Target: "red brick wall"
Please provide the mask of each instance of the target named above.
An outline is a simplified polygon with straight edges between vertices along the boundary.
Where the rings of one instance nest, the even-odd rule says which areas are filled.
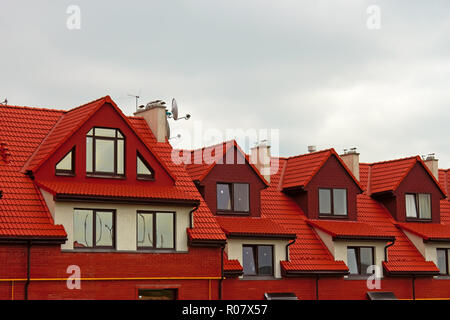
[[[194,277],[220,277],[220,248],[190,248],[189,253],[165,254],[141,253],[83,253],[61,252],[58,246],[36,246],[31,248],[31,279],[66,278],[71,275],[66,272],[69,265],[76,265],[81,268],[81,278],[122,278],[175,277],[179,278]],[[29,299],[136,299],[137,285],[146,287],[158,285],[162,287],[178,287],[179,299],[208,299],[211,294],[213,299],[218,299],[218,280],[184,280],[180,279],[158,280],[81,281],[81,290],[69,290],[66,286],[66,281],[32,281],[29,287]],[[26,248],[22,245],[0,245],[0,279],[26,279]],[[8,281],[4,282],[0,281],[0,299],[12,299],[12,283]],[[14,283],[14,299],[24,299],[24,281]]]
[[[213,214],[216,214],[217,208],[217,201],[216,186],[217,182],[240,183],[249,183],[250,197],[250,214],[248,215],[255,217],[260,216],[260,192],[266,186],[263,182],[250,166],[247,162],[243,163],[241,161],[238,163],[237,159],[239,151],[235,148],[235,160],[233,164],[228,164],[224,162],[223,164],[216,164],[214,167],[201,183],[204,188],[204,199]]]

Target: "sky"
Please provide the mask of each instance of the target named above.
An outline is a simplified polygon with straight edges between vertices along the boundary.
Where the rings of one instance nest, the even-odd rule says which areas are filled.
[[[409,156],[435,153],[441,168],[450,168],[449,128],[450,122],[450,1],[355,0],[267,1],[263,0],[81,1],[0,1],[0,101],[6,98],[13,105],[69,109],[109,94],[127,116],[135,112],[135,99],[128,94],[140,95],[139,104],[162,98],[170,106],[171,98],[176,98],[181,114],[190,113],[191,120],[170,121],[173,136],[182,132],[181,138],[174,137],[170,142],[177,148],[187,148],[219,142],[220,137],[204,139],[195,145],[194,132],[199,128],[225,131],[230,129],[279,130],[274,153],[285,156],[307,153],[307,145],[316,145],[317,149],[334,148],[340,154],[344,148],[357,147],[362,162],[374,162]],[[79,10],[79,21],[70,9],[74,4]]]

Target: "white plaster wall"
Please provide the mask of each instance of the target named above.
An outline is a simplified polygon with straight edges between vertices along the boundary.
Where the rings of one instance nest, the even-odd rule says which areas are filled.
[[[280,261],[286,260],[286,246],[290,242],[287,240],[269,240],[232,238],[227,240],[226,251],[229,259],[237,259],[243,266],[243,245],[273,245],[274,265],[274,276],[277,278],[281,278],[281,272]]]
[[[55,224],[63,224],[68,236],[68,241],[61,246],[63,250],[73,250],[73,215],[75,208],[98,209],[116,209],[116,250],[137,250],[136,242],[137,216],[137,211],[171,211],[176,213],[176,243],[175,247],[176,251],[188,251],[188,242],[186,230],[189,226],[189,213],[192,208],[184,207],[155,206],[151,205],[110,204],[94,203],[59,202],[55,202],[54,216]]]
[[[41,193],[51,214],[53,219],[55,219],[55,214],[54,216],[55,208],[55,203],[53,199],[53,195],[46,191],[42,189],[40,189]]]
[[[426,261],[430,261],[434,262],[437,267],[437,249],[450,249],[450,242],[429,243],[425,243],[422,238],[410,232],[403,230],[405,234],[409,239],[416,247],[425,259]],[[447,260],[447,264],[450,265],[450,256],[448,262]]]

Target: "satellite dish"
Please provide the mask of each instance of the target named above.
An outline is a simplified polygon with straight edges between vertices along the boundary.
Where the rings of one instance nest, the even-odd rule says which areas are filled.
[[[178,120],[178,106],[176,101],[173,97],[172,102],[172,115],[174,120]]]

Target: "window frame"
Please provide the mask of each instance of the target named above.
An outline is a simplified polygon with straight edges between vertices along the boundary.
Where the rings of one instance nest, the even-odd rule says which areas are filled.
[[[148,163],[139,151],[137,151],[136,154],[136,178],[139,180],[154,181],[155,179],[155,172],[151,166]],[[138,171],[138,163],[139,159],[143,162],[146,167],[150,170],[152,174],[149,175],[145,174],[139,174]]]
[[[357,266],[358,273],[354,274],[349,273],[349,277],[356,276],[370,276],[373,274],[361,273],[361,256],[360,252],[361,248],[364,248],[371,249],[372,253],[371,258],[372,256],[372,262],[375,266],[376,263],[375,258],[375,247],[371,246],[347,246],[347,267],[348,265],[348,250],[350,249],[354,249],[356,258]]]
[[[70,151],[65,154],[55,165],[55,175],[60,176],[74,176],[75,174],[75,168],[76,160],[75,162],[76,152],[76,147],[73,147]],[[71,170],[59,169],[57,169],[57,165],[70,153],[72,153],[71,158]]]
[[[244,265],[244,257],[243,252],[245,247],[249,247],[253,248],[253,253],[255,264],[255,269],[256,273],[255,275],[251,275],[243,273],[244,278],[245,277],[274,277],[275,273],[275,262],[274,245],[268,244],[243,244],[242,247],[242,265]],[[258,247],[265,247],[263,246],[270,247],[271,247],[272,253],[272,257],[271,261],[272,265],[272,272],[269,276],[269,274],[259,274],[258,269],[259,271],[258,251]]]
[[[438,262],[438,251],[444,251],[445,253],[446,272],[447,273],[439,273],[440,276],[448,276],[450,275],[449,272],[449,252],[448,252],[450,249],[448,248],[436,248],[436,264],[439,269]]]
[[[217,214],[228,215],[250,215],[251,209],[250,183],[242,182],[216,182],[216,212]],[[234,187],[235,184],[243,184],[248,186],[248,211],[235,211],[235,205],[234,196],[235,192]],[[219,209],[218,206],[219,201],[218,200],[218,195],[217,191],[218,185],[228,185],[230,188],[230,195],[231,209]]]
[[[103,209],[83,208],[74,208],[74,215],[76,211],[92,211],[93,215],[92,230],[92,239],[93,245],[89,247],[73,247],[74,250],[90,250],[105,249],[116,250],[117,234],[117,213],[116,209]],[[97,224],[97,220],[96,218],[97,212],[108,212],[112,213],[113,231],[113,240],[111,246],[96,246]]]
[[[329,188],[319,187],[317,192],[318,206],[318,214],[319,218],[330,218],[330,217],[339,219],[339,218],[343,219],[348,218],[349,214],[348,202],[348,189],[346,188],[339,187],[333,188]],[[334,211],[334,190],[345,190],[345,198],[346,214],[335,214]],[[321,213],[320,210],[320,190],[328,190],[330,193],[330,198],[331,204],[330,202],[331,213]]]
[[[139,250],[165,251],[164,250],[176,251],[176,211],[166,211],[144,210],[138,210],[136,214],[136,249]],[[157,213],[172,214],[173,218],[173,248],[158,248],[156,243],[157,243],[156,239],[157,229],[156,219]],[[152,220],[153,230],[152,234],[153,240],[153,246],[139,246],[139,222],[138,220],[139,214],[152,214]]]
[[[86,175],[89,177],[115,177],[122,178],[126,177],[126,140],[125,136],[120,129],[116,128],[100,127],[93,126],[85,135],[86,139],[85,143],[86,149]],[[114,171],[112,172],[96,171],[96,140],[114,141]],[[119,140],[123,141],[123,173],[118,174],[118,142]],[[87,138],[92,138],[92,171],[87,171],[87,156],[88,152],[87,147]],[[102,129],[115,130],[115,137],[96,136],[96,129]],[[88,135],[91,130],[93,131],[92,135]],[[118,137],[118,131],[122,136],[123,137]]]
[[[433,210],[432,203],[432,194],[430,193],[418,193],[406,192],[404,195],[405,212],[405,216],[407,221],[432,221],[433,216],[432,212],[433,214],[432,208]],[[430,218],[421,218],[420,215],[420,204],[419,195],[429,195],[430,203]],[[407,195],[412,195],[414,196],[414,200],[416,211],[416,217],[408,217],[406,202]]]

